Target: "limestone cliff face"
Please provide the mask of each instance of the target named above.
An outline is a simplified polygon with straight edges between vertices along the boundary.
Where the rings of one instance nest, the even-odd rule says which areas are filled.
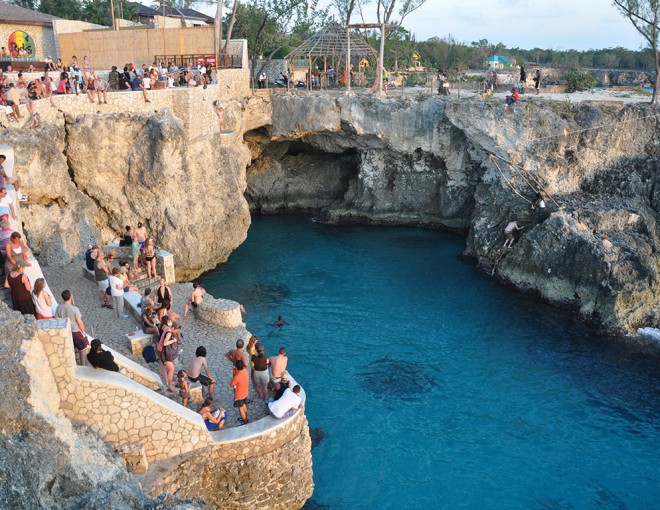
[[[34,131],[11,132],[5,142],[15,148],[17,171],[31,200],[20,207],[28,229],[31,245],[41,261],[51,264],[67,263],[82,252],[87,244],[93,242],[112,242],[121,236],[125,226],[143,222],[158,244],[174,253],[179,278],[194,276],[224,260],[245,238],[250,221],[248,206],[243,196],[249,151],[243,144],[234,142],[232,137],[212,133],[194,137],[168,108],[152,114],[123,114],[67,116],[64,123],[48,124]],[[240,106],[226,109],[229,122],[239,122]]]
[[[355,221],[454,229],[468,233],[466,253],[500,278],[524,290],[535,292],[553,303],[577,309],[582,315],[611,330],[629,332],[642,325],[657,325],[660,321],[658,238],[658,142],[654,113],[644,107],[616,109],[529,102],[516,106],[515,113],[505,113],[501,104],[479,101],[444,102],[439,98],[377,100],[371,97],[274,96],[271,132],[252,132],[246,136],[255,159],[248,170],[247,196],[253,208],[268,213],[283,211],[312,211],[334,221]],[[531,223],[529,200],[533,200],[532,188],[543,187],[557,202],[547,199],[551,217],[539,227]],[[504,227],[514,216],[527,226],[522,239],[510,250],[502,249]],[[525,167],[529,174],[488,156],[489,151]]]

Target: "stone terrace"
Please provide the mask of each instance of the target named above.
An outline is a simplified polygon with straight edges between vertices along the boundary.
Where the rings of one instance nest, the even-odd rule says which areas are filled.
[[[215,404],[228,410],[228,421],[226,428],[238,426],[238,412],[233,406],[233,391],[229,386],[232,376],[230,362],[225,359],[224,354],[235,347],[236,340],[240,338],[247,342],[249,332],[243,327],[232,329],[223,328],[197,320],[190,311],[187,318],[183,319],[183,310],[187,297],[192,289],[192,284],[173,284],[174,301],[173,310],[182,316],[180,321],[184,335],[183,353],[179,357],[175,365],[177,371],[181,369],[186,370],[197,346],[204,345],[207,350],[207,359],[210,370],[217,382],[214,392]],[[130,359],[156,372],[160,377],[160,364],[156,363],[150,366],[144,362],[142,356],[133,356],[127,344],[125,334],[138,326],[138,322],[131,316],[126,319],[118,319],[114,310],[100,307],[97,285],[82,276],[80,262],[61,267],[48,267],[42,268],[51,290],[56,298],[60,297],[61,291],[67,288],[73,293],[75,304],[81,311],[87,332]],[[257,399],[254,389],[250,384],[250,396],[253,400],[248,406],[248,416],[251,423],[267,415],[267,406]],[[167,393],[166,396],[181,403],[180,395]],[[198,403],[188,402],[188,408],[197,411]]]

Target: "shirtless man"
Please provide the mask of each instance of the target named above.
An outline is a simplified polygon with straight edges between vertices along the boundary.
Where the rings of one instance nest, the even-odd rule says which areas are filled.
[[[212,396],[216,380],[211,375],[206,358],[206,351],[205,347],[201,346],[196,349],[195,355],[190,362],[188,370],[188,379],[192,382],[200,382],[201,386],[208,386],[208,395]],[[202,374],[202,367],[206,373],[206,376]]]
[[[242,360],[245,367],[249,366],[247,358],[243,350],[244,346],[244,341],[240,339],[236,341],[236,349],[228,351],[225,356],[235,367],[237,361]]]
[[[286,354],[286,349],[283,347],[281,347],[277,356],[272,356],[270,359],[270,380],[275,390],[278,390],[279,388],[282,375],[286,369],[288,361]]]
[[[146,229],[141,222],[138,222],[138,226],[133,232],[133,237],[137,240],[140,245],[140,251],[142,252],[144,249],[145,243],[148,236]]]
[[[206,292],[205,289],[198,284],[193,282],[193,290],[190,297],[187,302],[184,308],[184,318],[187,317],[188,310],[190,305],[195,309],[199,304],[203,302],[203,296]]]

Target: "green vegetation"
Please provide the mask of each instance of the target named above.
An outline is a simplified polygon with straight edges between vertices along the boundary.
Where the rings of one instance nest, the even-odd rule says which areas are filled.
[[[568,71],[564,76],[567,86],[567,92],[570,93],[593,88],[596,84],[598,80],[590,74],[588,73],[577,70]]]

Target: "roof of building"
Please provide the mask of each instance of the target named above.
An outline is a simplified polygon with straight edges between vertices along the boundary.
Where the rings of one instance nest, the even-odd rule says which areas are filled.
[[[181,18],[182,16],[186,19],[191,20],[200,20],[212,25],[216,19],[198,11],[188,8],[175,8],[167,6],[161,7],[157,9],[140,4],[129,2],[130,3],[138,6],[138,7],[134,15],[139,16],[148,17],[163,16],[175,18]]]
[[[507,64],[511,62],[510,61],[507,57],[495,55],[493,56],[488,57],[488,62],[495,62]]]
[[[347,54],[348,46],[348,38],[346,29],[333,20],[284,58],[289,60],[317,56],[329,56],[342,57]],[[350,31],[350,37],[351,55],[357,57],[367,57],[376,58],[376,51],[359,35]]]
[[[0,0],[0,23],[10,23],[32,25],[40,25],[51,26],[53,20],[58,20],[63,18],[28,9]]]

